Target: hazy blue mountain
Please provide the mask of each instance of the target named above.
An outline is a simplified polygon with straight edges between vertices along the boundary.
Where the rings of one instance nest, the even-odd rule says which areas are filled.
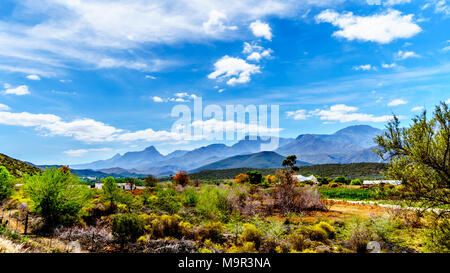
[[[263,152],[261,145],[270,141],[255,137],[247,136],[230,147],[224,144],[212,144],[189,151],[177,150],[165,156],[158,152],[153,145],[142,151],[128,152],[123,155],[118,154],[111,158],[90,163],[70,166],[75,169],[90,169],[97,170],[115,168],[120,168],[134,173],[160,175],[174,173],[179,170],[192,170],[236,156],[253,154]],[[373,138],[383,131],[366,125],[358,125],[344,128],[333,134],[301,134],[296,139],[286,138],[278,138],[279,146],[275,151],[279,156],[297,155],[297,160],[314,164],[368,162],[380,162],[378,156],[371,152],[370,148],[374,146]],[[260,162],[271,162],[268,158]]]
[[[274,152],[268,151],[261,152],[252,154],[242,155],[233,156],[204,166],[191,171],[196,172],[204,170],[232,169],[241,168],[280,168],[285,157]],[[309,165],[309,163],[297,161],[297,166],[304,166]]]
[[[344,163],[371,162],[380,162],[378,156],[369,149],[375,145],[373,139],[384,131],[365,125],[357,125],[344,128],[331,135],[319,134],[306,134],[300,135],[292,142],[277,149],[276,152],[282,155],[288,155],[295,154],[299,160],[305,161],[315,164]]]

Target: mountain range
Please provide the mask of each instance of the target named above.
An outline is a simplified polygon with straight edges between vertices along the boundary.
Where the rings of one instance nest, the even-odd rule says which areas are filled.
[[[150,174],[160,176],[173,174],[180,170],[197,171],[211,169],[252,168],[273,168],[280,167],[285,156],[296,154],[299,165],[341,163],[382,162],[380,158],[370,150],[376,146],[373,139],[384,131],[366,125],[349,126],[332,134],[303,134],[295,138],[279,138],[279,147],[273,151],[262,151],[261,145],[271,140],[248,136],[231,146],[223,144],[212,144],[189,151],[185,150],[178,150],[163,156],[153,145],[142,151],[128,152],[122,155],[117,154],[111,158],[84,164],[69,166],[73,169],[90,169],[107,173],[115,168],[114,174],[120,174],[120,172],[127,172],[137,174]]]

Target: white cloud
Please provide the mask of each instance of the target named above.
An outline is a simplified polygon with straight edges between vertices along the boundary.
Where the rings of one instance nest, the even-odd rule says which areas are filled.
[[[260,73],[260,67],[256,65],[247,63],[245,60],[238,58],[230,57],[226,55],[219,60],[214,64],[215,71],[208,75],[208,79],[216,79],[220,80],[228,79],[227,82],[228,85],[234,85],[240,83],[246,83],[251,80],[250,76],[253,74]]]
[[[356,40],[376,42],[378,43],[385,44],[389,43],[396,39],[403,38],[410,38],[423,30],[413,21],[413,15],[402,15],[402,13],[396,10],[390,10],[384,13],[370,16],[359,16],[355,15],[351,12],[341,14],[333,10],[325,10],[315,17],[318,23],[327,22],[341,29],[333,33],[333,36],[346,38],[346,39],[351,41]]]
[[[4,104],[1,104],[0,102],[0,111],[5,111],[10,110],[10,107]]]
[[[415,107],[411,109],[412,112],[416,112],[421,111],[425,108],[422,106],[417,106],[419,107]]]
[[[146,75],[145,78],[148,79],[152,79],[153,80],[157,79],[157,77],[150,75]]]
[[[251,44],[247,42],[244,42],[244,46],[243,53],[248,55],[246,60],[259,62],[262,58],[270,58],[273,51],[272,49],[265,49],[257,44],[253,43]]]
[[[371,114],[358,113],[358,107],[348,106],[344,104],[338,104],[330,107],[328,110],[318,109],[309,112],[310,115],[319,117],[321,120],[332,121],[338,121],[342,123],[349,122],[385,122],[393,118],[390,116],[385,115],[381,116],[375,116]]]
[[[251,29],[253,34],[257,37],[263,37],[268,40],[270,41],[272,38],[272,31],[270,26],[269,25],[269,24],[262,22],[259,20],[256,21],[251,23],[250,25],[250,29]]]
[[[365,65],[362,65],[353,67],[353,69],[357,71],[361,70],[366,71],[372,70],[376,70],[376,67],[373,66],[369,64]]]
[[[27,85],[22,85],[15,88],[10,88],[3,91],[3,94],[11,94],[20,96],[30,94],[30,93],[29,89]]]
[[[151,99],[153,99],[153,101],[158,103],[163,102],[163,99],[161,97],[155,96]]]
[[[367,4],[372,5],[378,5],[391,6],[404,4],[411,3],[411,0],[375,0],[366,0]]]
[[[388,106],[396,106],[403,105],[409,103],[405,100],[401,99],[396,99],[392,100],[392,101],[388,103]]]
[[[236,30],[239,28],[236,26],[228,26],[223,23],[227,21],[227,17],[224,13],[214,10],[210,12],[210,13],[208,21],[203,23],[203,28],[205,32],[209,34],[216,35],[228,30]]]
[[[412,51],[404,51],[400,50],[397,54],[397,58],[403,60],[410,58],[416,58],[420,57],[419,55]]]
[[[221,93],[225,91],[225,89],[221,88],[223,89],[219,89],[218,92]]]
[[[38,75],[34,74],[30,75],[29,74],[26,78],[30,80],[36,80],[36,81],[41,79]]]
[[[392,63],[390,64],[382,64],[382,67],[386,69],[390,68],[394,68],[398,66],[397,65],[396,63]]]
[[[286,116],[295,120],[305,120],[308,116],[307,111],[303,109],[299,109],[301,110],[291,111],[286,112]]]
[[[447,46],[442,49],[444,51],[450,51],[450,46]]]
[[[88,153],[93,152],[100,152],[109,151],[112,149],[110,148],[92,148],[90,149],[86,149],[68,150],[64,151],[64,153],[72,157],[80,157]]]
[[[91,0],[87,1],[55,0],[41,0],[38,5],[35,1],[20,1],[13,11],[18,14],[25,14],[29,17],[39,19],[20,23],[9,20],[0,20],[0,56],[9,59],[14,58],[22,62],[15,62],[15,67],[25,66],[29,74],[49,73],[54,70],[60,70],[77,62],[96,68],[113,68],[122,67],[147,71],[156,71],[174,63],[169,60],[149,59],[144,60],[121,57],[144,44],[172,44],[182,42],[201,43],[212,40],[228,40],[242,37],[246,32],[237,32],[236,29],[248,26],[250,22],[254,22],[267,17],[295,17],[299,10],[305,10],[313,6],[332,6],[337,1],[310,1],[305,2],[278,0],[235,0],[225,1],[219,0],[203,1],[181,0],[137,0],[117,1]],[[271,39],[271,34],[264,28],[255,28],[256,34]],[[29,71],[38,67],[42,73]]]
[[[445,103],[450,104],[450,98],[446,100]]]

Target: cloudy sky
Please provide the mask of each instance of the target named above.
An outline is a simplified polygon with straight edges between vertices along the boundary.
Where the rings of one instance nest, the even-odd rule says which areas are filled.
[[[39,164],[72,164],[107,158],[115,154],[155,145],[163,154],[178,149],[194,148],[212,142],[207,140],[184,140],[170,131],[176,118],[170,116],[172,107],[178,104],[192,105],[194,98],[202,96],[204,105],[251,104],[280,104],[280,135],[293,138],[302,133],[331,133],[348,125],[364,124],[382,128],[393,112],[402,117],[404,123],[424,109],[432,110],[435,104],[450,99],[450,1],[446,0],[305,0],[301,1],[279,0],[218,1],[212,0],[109,0],[2,0],[0,8],[0,153]],[[218,121],[204,119],[206,124],[214,127]]]

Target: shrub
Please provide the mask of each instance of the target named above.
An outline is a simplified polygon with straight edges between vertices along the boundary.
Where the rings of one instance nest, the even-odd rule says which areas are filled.
[[[372,237],[372,232],[368,228],[364,222],[359,218],[353,218],[349,224],[348,222],[347,233],[348,241],[347,241],[349,248],[359,253],[363,253],[366,252],[368,243]]]
[[[253,242],[245,242],[241,245],[243,246],[237,246],[233,244],[227,252],[230,253],[257,253],[257,251],[255,248],[255,243]]]
[[[231,211],[231,206],[228,202],[227,195],[227,190],[223,189],[216,186],[205,185],[200,188],[200,190],[198,194],[199,198],[196,207],[196,212],[204,218],[212,220],[225,220],[228,218]]]
[[[261,183],[262,181],[262,173],[258,171],[250,171],[246,173],[248,174],[250,184],[252,184],[256,185]]]
[[[6,168],[2,166],[0,166],[0,202],[7,198],[7,197],[11,196],[14,186],[14,181],[12,176],[11,176]]]
[[[336,234],[336,232],[333,226],[332,226],[328,223],[324,222],[320,222],[317,226],[325,231],[326,231],[327,235],[328,238],[331,239],[335,238]]]
[[[382,240],[386,242],[388,242],[391,237],[392,234],[394,229],[394,223],[387,217],[375,217],[370,219],[370,223],[372,228],[373,234],[377,240]]]
[[[243,184],[244,183],[248,183],[249,181],[249,176],[246,174],[241,173],[239,174],[234,178],[234,182],[237,183]]]
[[[168,237],[181,238],[184,233],[190,228],[190,223],[180,221],[181,217],[175,214],[176,215],[167,215],[157,216],[153,215],[149,216],[148,220],[151,224],[145,228],[149,230],[154,238],[163,238]]]
[[[220,222],[212,222],[204,225],[204,227],[200,235],[203,240],[207,240],[208,239],[214,242],[220,242],[222,239],[222,235],[225,228],[224,225]]]
[[[444,253],[450,253],[450,220],[444,214],[444,217],[438,220],[434,221],[431,229],[427,232],[426,237],[427,241],[426,244],[426,248],[431,251],[435,252]]]
[[[148,175],[148,176],[144,178],[144,183],[145,187],[149,188],[153,188],[157,186],[158,182],[158,179],[155,177],[151,175]]]
[[[137,240],[141,236],[145,233],[145,224],[143,220],[138,215],[134,214],[124,214],[122,215],[114,215],[112,223],[112,232],[113,236],[117,238],[123,243],[127,241],[131,241],[133,242]]]
[[[353,179],[352,181],[351,179],[350,185],[363,185],[363,182],[359,179]]]
[[[255,245],[256,249],[260,249],[259,248],[263,240],[263,232],[256,227],[256,226],[252,224],[247,223],[245,224],[244,225],[244,230],[239,239],[243,242],[253,242]]]
[[[347,186],[350,182],[350,180],[343,176],[338,176],[340,177],[337,177],[332,181],[338,183],[347,184]]]
[[[156,194],[156,198],[152,198],[150,203],[152,207],[156,208],[158,210],[169,213],[169,214],[173,214],[177,213],[180,209],[181,208],[181,204],[177,195],[176,191],[170,188],[166,189],[163,189],[159,190]]]
[[[340,186],[340,184],[335,182],[331,182],[333,183],[329,183],[328,187],[332,188],[336,188]]]
[[[74,222],[81,209],[87,202],[89,195],[89,190],[86,186],[79,183],[78,179],[69,172],[55,168],[48,169],[40,174],[32,176],[25,176],[25,182],[24,191],[28,194],[33,204],[33,210],[43,217],[44,223],[47,227],[52,227],[61,224],[70,224]]]
[[[185,171],[179,171],[173,178],[173,179],[177,185],[179,185],[183,186],[183,187],[188,185],[190,181],[190,179],[187,172]]]
[[[184,206],[193,207],[198,203],[199,198],[197,192],[194,188],[191,188],[184,190],[181,195],[181,201]]]
[[[302,231],[298,229],[295,229],[288,237],[288,239],[292,246],[292,248],[298,251],[301,251],[309,246],[309,244],[306,237]],[[286,249],[285,251],[282,252],[286,252]]]

